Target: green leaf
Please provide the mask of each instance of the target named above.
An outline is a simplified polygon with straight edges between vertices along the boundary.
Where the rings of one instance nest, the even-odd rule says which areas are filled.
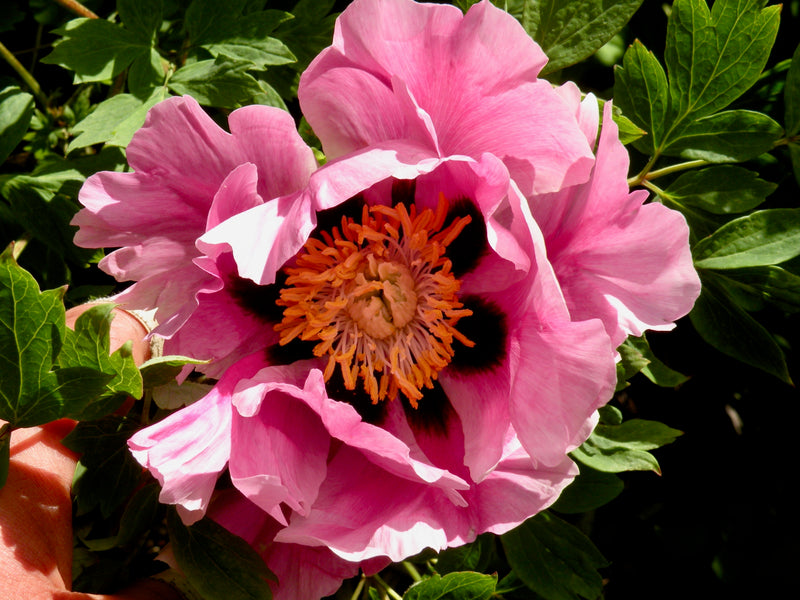
[[[627,341],[617,348],[622,359],[616,364],[617,374],[617,380],[616,391],[623,389],[629,385],[628,380],[643,369],[650,362],[644,356],[639,349],[630,344]]]
[[[751,294],[757,295],[788,313],[795,313],[800,311],[800,276],[778,266],[767,266],[728,270],[723,275],[731,281],[732,285],[742,286]]]
[[[155,41],[155,37],[162,23],[162,14],[163,4],[162,0],[117,0],[117,9],[120,15],[122,22],[129,31],[143,41],[153,45]]]
[[[441,576],[452,572],[465,571],[483,572],[487,570],[492,560],[496,557],[495,544],[495,535],[486,533],[478,536],[474,542],[445,550],[439,554],[436,564],[436,570]]]
[[[630,19],[641,4],[642,0],[579,0],[568,2],[557,0],[527,0],[524,4],[522,23],[525,28],[540,45],[550,59],[542,71],[543,74],[551,73],[567,66],[572,65],[590,56],[615,36]]]
[[[796,181],[800,184],[800,144],[796,143],[789,143],[788,146],[792,167]]]
[[[317,54],[331,43],[336,15],[330,13],[334,6],[334,0],[299,0],[292,10],[294,18],[281,24],[275,31],[274,35],[286,44],[297,58],[297,62],[292,64],[292,68],[298,71],[304,70]]]
[[[502,536],[502,542],[510,566],[527,587],[546,600],[573,600],[580,597],[590,600],[598,598],[602,591],[602,579],[597,570],[609,564],[588,538],[575,527],[547,512],[543,512],[527,520],[520,526]]]
[[[598,471],[578,462],[580,473],[575,479],[561,494],[558,499],[551,507],[556,512],[571,514],[588,512],[606,504],[618,496],[624,488],[624,483],[617,475]]]
[[[800,45],[796,48],[787,76],[784,91],[785,115],[785,120],[784,124],[787,132],[787,137],[793,137],[800,134]]]
[[[68,152],[96,144],[105,143],[111,146],[126,147],[135,133],[144,123],[148,110],[168,96],[165,88],[158,88],[145,102],[131,94],[119,94],[108,99],[97,105],[93,112],[73,127],[73,133],[78,135],[69,143]]]
[[[250,67],[249,63],[234,61],[221,55],[215,60],[200,61],[178,69],[168,83],[169,88],[177,94],[187,94],[192,96],[201,104],[209,106],[225,108],[237,108],[247,103],[255,96],[263,92],[257,80],[246,72]]]
[[[686,382],[688,377],[670,368],[666,365],[654,355],[644,335],[638,338],[631,336],[625,342],[638,350],[647,363],[641,370],[642,374],[646,376],[649,380],[657,385],[664,387],[676,387]]]
[[[756,82],[767,61],[778,30],[780,6],[772,6],[762,9],[763,0],[716,0],[710,13],[706,0],[675,0],[668,23],[665,58],[670,80],[671,113],[674,126],[689,118],[694,119],[709,115],[727,106]]]
[[[22,139],[28,129],[33,114],[34,102],[33,96],[14,86],[9,86],[0,91],[0,164],[2,164]]]
[[[112,412],[129,396],[140,398],[143,392],[141,376],[132,357],[132,342],[128,341],[111,355],[109,335],[111,323],[114,317],[112,304],[102,304],[92,307],[80,315],[76,321],[74,331],[67,329],[58,363],[61,368],[78,367],[86,367],[110,375],[105,391],[99,398],[85,395],[79,404],[72,406],[65,406],[65,416],[79,420],[89,420],[98,418]]]
[[[624,55],[622,67],[615,68],[614,99],[615,105],[638,126],[642,128],[648,133],[647,137],[640,140],[634,145],[643,152],[649,154],[655,153],[662,143],[667,114],[669,108],[668,85],[666,75],[658,60],[637,39]]]
[[[777,141],[783,137],[783,129],[779,124],[763,113],[746,110],[733,110],[718,113],[695,121],[684,128],[676,135],[672,137],[662,152],[667,155],[677,155],[687,158],[705,160],[711,162],[740,162],[754,158],[772,149]]]
[[[637,470],[651,470],[660,474],[660,468],[656,459],[649,451],[672,442],[683,433],[656,421],[633,419],[617,425],[599,424],[585,443],[571,453],[572,457],[583,464],[601,472],[610,473]]]
[[[702,279],[702,292],[689,316],[693,325],[701,337],[712,346],[725,354],[773,375],[786,382],[791,383],[785,357],[772,335],[760,324],[734,302],[730,292],[726,288],[724,280],[712,273],[704,273]]]
[[[184,525],[173,509],[168,514],[167,525],[176,561],[181,570],[185,573],[190,583],[206,600],[268,600],[273,597],[267,581],[276,580],[259,555],[249,544],[206,517],[189,527]]]
[[[412,586],[403,596],[403,600],[487,600],[493,596],[497,582],[497,574],[489,575],[473,572],[453,572],[442,577],[436,574]]]
[[[276,9],[245,15],[235,20],[227,19],[206,33],[198,43],[215,57],[223,55],[233,59],[251,63],[251,68],[263,69],[269,66],[286,64],[295,62],[296,58],[285,44],[276,38],[268,36],[282,23],[292,18],[291,14]]]
[[[777,188],[776,184],[760,179],[756,173],[742,167],[730,165],[719,165],[683,174],[665,189],[662,195],[683,206],[695,207],[716,214],[722,215],[740,213],[751,210],[760,204]]]
[[[153,524],[159,511],[159,500],[160,486],[156,483],[151,483],[138,490],[126,506],[120,521],[120,527],[115,546],[124,546],[132,543]]]
[[[629,144],[648,134],[647,132],[635,125],[632,121],[622,114],[615,105],[611,116],[618,127],[620,141],[625,145]]]
[[[78,248],[73,242],[76,229],[68,224],[80,206],[75,199],[77,190],[84,179],[83,175],[74,169],[68,168],[61,172],[37,176],[23,174],[14,176],[6,181],[1,190],[12,210],[15,221],[31,233],[40,241],[64,258],[78,264],[86,264],[98,253],[94,250]]]
[[[175,380],[180,373],[184,366],[189,365],[208,364],[208,361],[200,360],[182,356],[168,355],[166,356],[154,357],[142,364],[139,369],[144,383],[144,388],[148,389],[169,383]]]
[[[734,220],[724,225],[711,235],[701,240],[693,249],[693,253],[696,267],[704,269],[730,269],[777,264],[800,255],[800,209],[769,209],[752,213]]]
[[[14,427],[29,427],[45,423],[61,417],[62,401],[60,393],[61,384],[52,366],[60,349],[65,329],[64,307],[62,301],[65,288],[41,292],[35,279],[26,271],[18,266],[8,247],[0,256],[0,419],[7,421]]]
[[[63,28],[56,31],[64,36],[51,53],[42,59],[43,63],[56,64],[75,72],[75,83],[109,80],[124,70],[139,56],[149,56],[151,45],[135,34],[122,27],[101,19],[78,18],[68,22]]]
[[[132,94],[141,99],[146,100],[157,94],[163,99],[168,94],[165,85],[167,64],[155,49],[151,48],[148,55],[143,55],[135,59],[129,68],[127,82],[128,88]]]
[[[85,514],[98,507],[105,519],[130,498],[136,488],[142,472],[142,468],[128,451],[127,441],[140,425],[135,420],[117,416],[107,416],[100,419],[80,422],[62,442],[64,446],[80,454],[81,458],[75,476],[72,489],[77,505],[77,515]]]

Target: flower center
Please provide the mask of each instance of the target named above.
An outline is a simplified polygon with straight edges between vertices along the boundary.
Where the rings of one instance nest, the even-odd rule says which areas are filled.
[[[457,300],[461,282],[451,273],[452,263],[445,255],[446,249],[471,221],[471,216],[457,217],[445,228],[449,202],[441,194],[436,210],[425,209],[418,213],[415,204],[408,209],[405,205],[363,207],[360,224],[350,217],[343,217],[340,226],[307,241],[294,266],[286,269],[288,277],[277,304],[284,307],[283,319],[275,328],[280,334],[280,344],[284,345],[296,338],[318,342],[312,351],[316,357],[329,356],[324,376],[329,381],[338,364],[346,389],[353,390],[360,378],[373,403],[403,393],[415,408],[422,397],[422,387],[431,388],[440,371],[449,364],[454,354],[452,346],[454,339],[469,347],[475,345],[454,327],[459,319],[473,314]]]

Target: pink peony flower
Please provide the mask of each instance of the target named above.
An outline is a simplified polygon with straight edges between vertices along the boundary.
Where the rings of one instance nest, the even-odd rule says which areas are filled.
[[[118,247],[100,262],[100,267],[120,281],[137,282],[113,298],[122,306],[133,309],[155,309],[158,326],[153,333],[166,337],[165,352],[218,361],[207,369],[210,374],[220,374],[226,365],[261,346],[273,333],[233,300],[226,290],[231,285],[245,285],[235,276],[235,265],[227,255],[210,261],[195,246],[197,238],[231,215],[301,189],[316,166],[313,153],[298,136],[292,117],[284,111],[264,106],[249,106],[235,111],[229,116],[230,134],[219,127],[190,96],[167,99],[154,107],[126,150],[132,173],[100,172],[89,178],[78,196],[84,207],[71,222],[80,228],[74,242],[85,247]]]
[[[271,217],[266,204],[232,217],[205,234],[197,243],[210,259],[231,252],[241,274],[277,291],[283,315],[264,305],[262,315],[280,334],[279,342],[231,367],[207,398],[134,435],[129,444],[135,456],[163,482],[162,501],[175,503],[188,523],[208,508],[217,474],[227,465],[234,488],[284,527],[275,534],[275,542],[327,548],[341,558],[355,563],[383,557],[398,561],[427,547],[438,549],[470,542],[481,532],[503,533],[551,504],[578,471],[566,454],[585,440],[594,425],[594,411],[608,400],[615,384],[614,350],[600,320],[572,321],[544,249],[544,241],[503,162],[493,156],[436,158],[410,146],[393,151],[380,148],[343,157],[314,172],[303,195],[286,200],[297,220],[290,236],[259,236]],[[190,430],[209,432],[202,437],[180,436]],[[303,245],[293,232],[311,231]]]
[[[555,89],[535,77],[546,58],[512,18],[484,1],[464,15],[452,7],[393,0],[356,0],[338,19],[333,45],[319,56],[300,80],[301,105],[332,160],[309,176],[304,189],[227,212],[199,235],[193,264],[224,285],[224,294],[199,292],[200,305],[176,336],[199,348],[209,343],[199,324],[205,297],[218,299],[217,313],[231,332],[253,332],[252,345],[227,351],[228,361],[254,351],[226,370],[209,396],[138,433],[129,441],[132,452],[163,484],[161,500],[176,505],[187,524],[209,512],[231,528],[244,527],[215,513],[214,487],[219,474],[227,468],[233,485],[225,500],[254,512],[265,529],[261,542],[269,564],[279,565],[291,551],[328,565],[333,579],[419,552],[467,543],[483,532],[503,533],[551,504],[578,471],[567,455],[587,438],[615,384],[615,348],[627,334],[666,328],[689,309],[699,290],[688,252],[687,229],[681,218],[626,188],[627,158],[607,109],[594,157],[598,115],[594,98],[581,102],[574,88]],[[323,588],[299,592],[293,575],[286,570],[277,597],[318,597]],[[230,202],[253,189],[253,179],[243,178]]]

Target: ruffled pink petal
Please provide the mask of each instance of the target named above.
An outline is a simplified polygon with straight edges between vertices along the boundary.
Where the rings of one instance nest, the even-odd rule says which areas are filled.
[[[699,293],[700,283],[692,264],[688,241],[688,228],[681,214],[656,204],[642,205],[648,195],[643,191],[629,193],[626,180],[629,163],[628,155],[618,138],[618,129],[611,116],[611,104],[606,103],[595,167],[590,182],[555,194],[532,197],[532,210],[546,237],[548,255],[553,265],[574,319],[601,318],[614,343],[618,345],[630,334],[639,336],[647,329],[670,329],[674,320],[688,313]]]
[[[90,247],[120,247],[102,261],[100,266],[121,281],[134,280],[140,283],[116,298],[130,308],[159,308],[156,316],[160,324],[155,333],[169,338],[183,325],[197,307],[199,294],[212,294],[223,287],[198,262],[202,257],[195,242],[210,226],[273,197],[289,194],[303,188],[316,165],[312,150],[302,141],[289,114],[271,107],[253,106],[234,111],[229,118],[231,133],[223,131],[191,97],[175,97],[158,104],[148,114],[145,124],[136,134],[127,149],[128,160],[135,173],[99,173],[89,178],[79,194],[84,207],[71,222],[79,227],[75,243]]]
[[[464,492],[467,505],[456,508],[432,488],[400,485],[384,472],[377,471],[350,449],[343,447],[329,463],[329,475],[311,512],[306,518],[293,515],[289,526],[276,534],[276,540],[311,545],[324,545],[343,558],[354,561],[385,555],[395,562],[426,548],[437,550],[470,542],[481,532],[503,533],[550,505],[577,474],[574,464],[566,457],[552,467],[537,469],[513,436],[507,436],[506,450],[496,468],[479,484],[474,484],[468,492]],[[342,489],[348,490],[348,494],[341,494]]]
[[[251,163],[244,163],[231,171],[221,185],[214,197],[207,216],[206,230],[211,229],[223,221],[249,209],[263,204],[263,200],[257,191],[259,181],[257,167]]]
[[[249,388],[248,392],[260,396],[267,408],[251,416],[243,416],[237,412],[233,420],[230,472],[233,483],[247,498],[285,525],[284,518],[279,505],[283,503],[300,514],[307,513],[326,474],[326,465],[331,439],[317,414],[302,400],[306,396],[325,393],[320,371],[313,370],[303,388],[279,381],[252,386],[249,380],[240,381],[236,391]],[[273,371],[267,368],[259,373],[259,379],[266,379],[263,373]]]
[[[379,467],[399,477],[441,488],[455,503],[460,502],[459,490],[469,487],[463,479],[424,460],[414,457],[407,445],[383,428],[364,422],[354,408],[346,403],[328,398],[321,370],[312,367],[317,366],[316,361],[299,361],[291,365],[270,367],[261,370],[251,379],[242,381],[237,385],[232,401],[238,412],[245,419],[272,411],[271,394],[278,393],[290,396],[299,401],[296,409],[301,416],[308,410],[314,413],[328,435],[323,436],[327,448],[328,439],[337,440],[360,452],[370,461]],[[297,460],[310,460],[298,455]],[[246,431],[243,424],[241,431]],[[290,463],[286,468],[293,468]]]
[[[163,487],[159,497],[160,502],[177,505],[178,511],[185,523],[192,524],[204,515],[219,474],[228,462],[231,446],[231,420],[230,389],[240,377],[246,377],[259,365],[264,364],[260,356],[241,362],[202,399],[172,414],[155,424],[139,431],[127,442],[134,458],[152,473]]]
[[[301,78],[299,93],[302,109],[328,151],[328,145],[345,153],[386,139],[387,132],[397,139],[399,127],[407,126],[404,137],[423,141],[419,133],[428,129],[427,124],[409,126],[416,119],[432,123],[441,155],[465,154],[476,157],[487,151],[504,160],[523,191],[551,191],[586,180],[591,164],[591,154],[570,110],[546,82],[535,78],[547,59],[514,18],[486,2],[473,6],[464,17],[451,7],[396,0],[381,3],[355,2],[339,17],[332,47],[322,52]],[[398,100],[389,104],[397,122],[387,127],[384,119],[374,118],[374,107],[366,104],[367,99],[386,95],[389,87]],[[367,77],[348,74],[348,69],[370,74],[374,90],[361,99],[343,95],[336,79],[357,80],[362,91],[371,85]]]

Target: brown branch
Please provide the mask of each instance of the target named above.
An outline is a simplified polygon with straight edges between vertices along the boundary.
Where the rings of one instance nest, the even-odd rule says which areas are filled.
[[[76,0],[54,0],[59,4],[68,10],[82,17],[90,18],[94,19],[99,18],[95,13],[81,4]]]

